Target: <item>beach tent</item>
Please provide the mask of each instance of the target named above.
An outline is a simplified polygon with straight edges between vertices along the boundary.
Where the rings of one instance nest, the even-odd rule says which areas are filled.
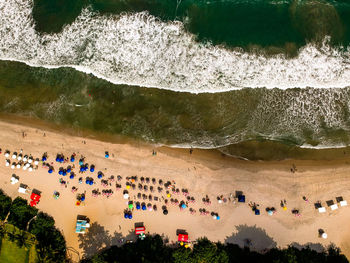
[[[245,195],[239,195],[238,198],[238,202],[243,202],[244,204],[245,200]]]
[[[181,242],[188,242],[188,234],[179,234],[178,237],[178,241]]]
[[[336,204],[334,204],[330,206],[331,210],[335,210],[338,209],[338,205]]]
[[[18,192],[24,194],[26,194],[27,190],[28,189],[24,186],[20,186],[18,189]]]
[[[345,200],[341,201],[340,200],[340,205],[341,207],[346,206],[347,206],[347,201]]]
[[[319,213],[325,213],[326,212],[326,208],[325,207],[321,207],[319,208],[318,209]]]
[[[89,222],[88,224],[86,220],[77,220],[76,225],[76,233],[85,233],[86,228],[89,228],[90,226]]]
[[[145,227],[143,226],[139,227],[136,227],[135,230],[135,234],[138,235],[146,233],[145,232]]]
[[[41,196],[37,194],[33,193],[32,193],[30,197],[31,199],[32,200],[36,202],[39,202]]]

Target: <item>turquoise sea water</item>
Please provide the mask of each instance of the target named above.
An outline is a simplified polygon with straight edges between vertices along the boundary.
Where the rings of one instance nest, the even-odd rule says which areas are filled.
[[[350,3],[346,1],[265,1],[261,0],[241,1],[172,1],[168,0],[138,1],[92,0],[88,1],[48,0],[9,0],[0,4],[0,112],[31,116],[59,123],[138,138],[148,141],[175,145],[211,148],[252,140],[275,140],[290,145],[325,146],[329,147],[349,144],[350,64],[348,47],[350,39]],[[22,61],[26,64],[8,61]]]

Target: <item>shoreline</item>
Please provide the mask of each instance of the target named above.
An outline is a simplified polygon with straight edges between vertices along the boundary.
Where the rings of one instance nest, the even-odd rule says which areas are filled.
[[[194,150],[190,155],[188,150],[163,147],[154,147],[150,144],[108,143],[91,138],[76,137],[42,128],[34,128],[0,121],[1,132],[0,136],[1,148],[16,151],[22,150],[40,158],[44,152],[48,152],[49,158],[56,170],[51,176],[41,165],[37,171],[12,170],[5,166],[4,155],[0,154],[0,172],[1,176],[0,187],[13,198],[19,195],[29,200],[29,195],[25,196],[17,192],[18,185],[10,185],[10,177],[13,172],[20,177],[20,182],[42,191],[42,199],[37,208],[55,217],[57,227],[62,230],[68,245],[83,254],[82,242],[74,231],[75,219],[78,214],[87,215],[96,226],[97,235],[102,231],[108,239],[116,235],[128,236],[135,222],[144,222],[148,232],[163,234],[172,242],[176,240],[176,229],[187,229],[191,240],[204,236],[213,241],[231,241],[241,245],[244,239],[248,237],[253,240],[252,249],[258,251],[276,246],[283,247],[295,242],[302,246],[311,243],[326,246],[332,242],[339,246],[348,258],[350,254],[350,228],[347,223],[350,219],[350,211],[348,207],[342,207],[333,212],[328,208],[326,214],[319,214],[312,204],[320,199],[325,207],[325,201],[342,195],[346,201],[350,199],[349,158],[334,160],[321,160],[245,161],[224,156],[217,151]],[[67,188],[60,186],[57,171],[60,165],[54,162],[54,156],[60,152],[68,156],[74,152],[85,156],[88,163],[92,163],[107,176],[120,174],[123,178],[121,189],[125,189],[125,178],[129,176],[147,177],[176,182],[177,187],[188,189],[197,201],[193,206],[197,214],[192,216],[188,211],[180,211],[176,206],[168,205],[169,215],[163,217],[161,210],[162,202],[157,203],[159,211],[134,212],[134,220],[123,219],[123,212],[127,205],[122,197],[122,191],[116,191],[113,186],[114,195],[108,199],[102,196],[95,198],[91,196],[91,190],[95,188],[104,189],[99,182],[93,187],[78,183],[77,178],[70,180]],[[228,197],[236,191],[242,191],[246,196],[246,204],[230,203],[220,204],[216,202],[216,197],[222,195]],[[72,186],[78,187],[78,193],[86,192],[86,200],[82,206],[76,207],[76,194],[69,191]],[[197,213],[201,207],[217,213],[221,216],[220,222]],[[250,201],[260,203],[261,215],[256,217],[247,205]],[[320,227],[328,233],[328,239],[322,241],[316,233]],[[264,208],[272,206],[277,208],[277,215],[268,216]],[[288,211],[283,211],[279,206],[279,202],[284,199],[288,200]],[[207,207],[200,201],[207,194],[212,201],[212,205]],[[297,218],[291,213],[291,209],[298,209],[302,216]],[[60,197],[57,201],[51,196],[55,190],[60,192]],[[109,151],[113,157],[108,159],[104,158],[104,151]],[[297,170],[294,174],[290,171],[292,164],[296,165]],[[101,249],[107,244],[102,243],[95,247]],[[308,197],[309,203],[301,199],[304,195]],[[157,150],[157,156],[152,156],[152,149]],[[131,197],[137,194],[137,190],[131,192]],[[115,244],[116,239],[106,245]],[[174,196],[180,200],[185,197]],[[27,135],[22,138],[23,130]]]
[[[72,136],[82,137],[96,140],[107,143],[130,144],[138,146],[141,145],[151,145],[155,148],[170,149],[183,153],[188,152],[191,148],[202,153],[210,152],[214,152],[214,155],[224,155],[232,160],[257,161],[265,161],[269,162],[278,161],[323,160],[329,161],[336,160],[347,160],[350,155],[350,146],[330,148],[305,148],[301,146],[289,145],[284,144],[278,141],[258,140],[245,141],[240,143],[214,148],[210,148],[180,147],[144,141],[140,139],[135,138],[124,135],[106,133],[78,127],[71,127],[71,125],[62,124],[58,124],[35,118],[27,116],[22,116],[15,114],[0,113],[0,121],[12,124],[21,125],[38,129],[44,129],[49,131],[63,133]],[[278,152],[273,155],[266,153],[269,150]],[[283,156],[281,159],[276,156]]]

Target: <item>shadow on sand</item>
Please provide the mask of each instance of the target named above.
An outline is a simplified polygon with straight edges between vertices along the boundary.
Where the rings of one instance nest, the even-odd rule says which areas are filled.
[[[237,232],[233,234],[225,239],[225,243],[229,243],[236,244],[241,247],[249,247],[251,250],[256,251],[263,251],[263,250],[275,248],[277,244],[271,237],[269,237],[264,229],[255,226],[239,225],[237,227],[236,225]]]
[[[79,234],[79,246],[83,251],[82,258],[86,258],[91,256],[104,249],[108,248],[112,246],[119,246],[125,243],[125,242],[136,241],[137,237],[133,231],[130,231],[128,235],[124,236],[118,232],[111,233],[102,226],[95,222],[91,224],[91,225],[88,231],[84,234]]]

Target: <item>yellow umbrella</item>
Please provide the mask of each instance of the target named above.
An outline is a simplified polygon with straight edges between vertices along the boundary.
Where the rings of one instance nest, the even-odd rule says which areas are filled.
[[[285,206],[284,205],[283,210],[287,210],[287,207]]]
[[[180,245],[183,246],[183,242],[180,242]]]
[[[130,187],[130,185],[127,185],[126,188],[129,189]]]
[[[170,198],[171,196],[170,192],[168,195],[167,193],[167,197]]]

